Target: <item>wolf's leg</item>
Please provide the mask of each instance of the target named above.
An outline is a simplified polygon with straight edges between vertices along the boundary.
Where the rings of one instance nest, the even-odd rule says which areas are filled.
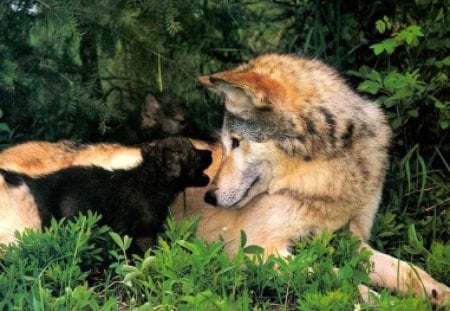
[[[434,279],[424,271],[416,266],[375,250],[366,243],[362,242],[360,248],[365,248],[373,252],[370,259],[373,265],[373,270],[369,275],[371,282],[376,285],[384,287],[404,293],[409,293],[411,290],[413,294],[430,300],[432,304],[443,305],[449,304],[450,298],[450,288]],[[265,249],[265,259],[271,254],[285,256],[282,250],[288,250],[288,244],[282,243]],[[376,296],[379,294],[361,283],[358,288],[362,300],[369,303],[372,302],[370,293]],[[334,272],[338,273],[339,269],[335,267]]]
[[[369,287],[363,284],[359,284],[358,287],[358,289],[361,299],[365,302],[370,304],[373,303],[373,299],[372,298],[373,296],[378,297],[380,296],[380,294]]]
[[[381,190],[373,199],[370,203],[361,208],[358,214],[351,218],[349,222],[350,227],[349,228],[352,233],[356,236],[360,238],[361,240],[366,241],[370,238],[371,231],[381,198]]]
[[[372,252],[371,261],[373,264],[373,270],[369,275],[372,282],[374,284],[398,291],[398,292],[407,293],[411,292],[416,295],[430,300],[434,304],[445,305],[449,303],[450,299],[450,288],[434,279],[427,273],[416,266],[375,250],[366,243],[362,243],[360,248],[366,248]]]

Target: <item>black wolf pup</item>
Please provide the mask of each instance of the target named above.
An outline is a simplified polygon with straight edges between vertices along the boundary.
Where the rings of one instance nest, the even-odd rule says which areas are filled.
[[[180,138],[167,138],[151,144],[142,144],[141,149],[143,160],[139,166],[128,170],[119,170],[111,171],[98,167],[70,167],[45,176],[35,178],[14,172],[0,170],[0,174],[10,186],[18,186],[24,183],[28,186],[35,200],[43,227],[49,225],[52,216],[57,218],[76,216],[79,212],[94,211],[102,215],[102,223],[110,226],[114,231],[134,237],[154,238],[163,229],[163,225],[168,213],[168,208],[174,199],[177,193],[190,186],[206,186],[210,179],[202,172],[212,163],[211,152],[206,150],[197,150],[188,139]]]

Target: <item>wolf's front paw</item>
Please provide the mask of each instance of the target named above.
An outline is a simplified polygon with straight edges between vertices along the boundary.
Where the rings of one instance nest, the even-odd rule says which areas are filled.
[[[431,302],[436,305],[448,305],[450,301],[450,288],[444,284],[437,281],[423,271],[416,271],[412,273],[416,274],[412,277],[413,281],[413,285],[417,285],[418,289],[417,291],[424,297],[430,299]]]

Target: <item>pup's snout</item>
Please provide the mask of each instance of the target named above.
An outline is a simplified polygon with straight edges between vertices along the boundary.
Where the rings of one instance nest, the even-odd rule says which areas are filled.
[[[203,170],[207,168],[211,165],[212,161],[212,152],[208,150],[201,150],[197,149],[198,154],[200,155],[201,163],[201,169]]]
[[[211,165],[212,161],[212,152],[208,150],[195,149],[197,154],[196,164],[192,166],[192,162],[190,167],[191,175],[187,184],[187,186],[192,187],[203,187],[209,184],[210,179],[203,171]],[[197,162],[199,160],[200,163]]]
[[[210,204],[214,206],[218,205],[217,204],[217,198],[215,192],[212,190],[210,190],[205,193],[204,200],[205,202]]]

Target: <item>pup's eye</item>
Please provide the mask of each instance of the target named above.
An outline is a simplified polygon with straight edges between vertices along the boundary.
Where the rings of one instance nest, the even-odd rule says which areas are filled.
[[[240,144],[239,140],[235,138],[232,138],[232,149],[238,148]]]

